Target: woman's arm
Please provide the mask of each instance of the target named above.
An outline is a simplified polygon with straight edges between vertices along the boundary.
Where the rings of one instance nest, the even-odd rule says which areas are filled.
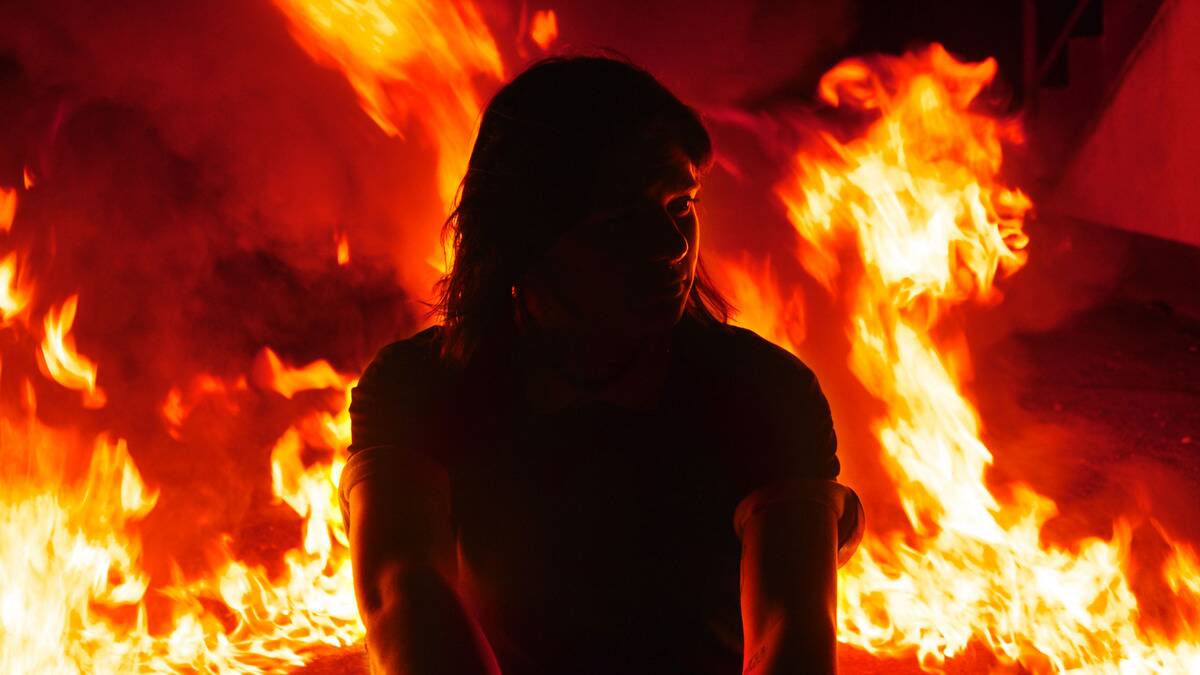
[[[449,518],[449,490],[447,474],[431,460],[395,447],[384,446],[362,450],[351,459],[362,476],[350,485],[347,500],[350,544],[359,610],[367,629],[367,643],[372,673],[391,675],[500,675],[499,666],[480,628],[465,609],[454,589],[455,569]],[[386,470],[363,471],[363,462],[386,461]]]
[[[748,497],[739,508],[737,521],[742,543],[741,578],[741,603],[744,638],[743,674],[748,675],[832,674],[837,672],[836,647],[836,626],[838,514],[831,504],[821,500],[790,496],[764,489]]]

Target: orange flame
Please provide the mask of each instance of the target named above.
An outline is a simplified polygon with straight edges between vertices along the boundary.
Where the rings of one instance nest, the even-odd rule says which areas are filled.
[[[336,64],[356,91],[365,112],[388,134],[400,136],[411,113],[435,140],[440,155],[437,168],[439,193],[445,206],[453,201],[459,180],[463,176],[481,106],[473,80],[481,75],[502,80],[504,71],[498,49],[477,8],[468,0],[366,0],[359,2],[340,2],[336,0],[275,0],[280,9],[290,20],[294,38],[318,61]]]
[[[145,486],[123,441],[99,436],[90,450],[90,467],[82,481],[64,480],[62,455],[72,443],[72,434],[52,431],[31,418],[18,425],[0,417],[0,477],[6,489],[0,496],[0,583],[0,672],[249,672],[282,673],[303,665],[314,645],[343,646],[362,639],[363,627],[357,616],[345,531],[337,507],[336,485],[349,439],[348,391],[343,390],[334,409],[315,412],[284,432],[272,453],[272,475],[277,497],[304,519],[303,545],[284,554],[285,571],[276,578],[229,555],[211,576],[158,589],[173,604],[172,618],[166,630],[150,631],[146,607],[149,579],[140,566],[141,547],[135,524],[153,508],[158,494]],[[299,455],[305,447],[332,452],[332,460],[305,466]],[[211,607],[221,607],[229,615],[215,615]]]
[[[70,333],[76,314],[78,296],[71,296],[57,310],[51,309],[45,319],[45,337],[42,344],[40,364],[44,373],[63,386],[83,393],[85,406],[91,408],[103,407],[106,402],[105,392],[96,385],[97,369],[95,364],[77,352],[73,338]]]
[[[284,365],[274,351],[265,347],[259,354],[254,365],[254,376],[256,384],[262,387],[279,393],[287,398],[291,398],[300,391],[318,389],[330,389],[345,390],[352,379],[347,376],[340,374],[327,361],[319,360],[301,368],[294,368]]]
[[[335,235],[336,259],[339,266],[345,266],[349,264],[350,260],[350,248],[348,238],[346,234],[343,232]]]
[[[304,520],[302,542],[283,556],[284,572],[275,575],[240,561],[228,550],[208,575],[154,589],[172,608],[170,624],[151,630],[146,607],[148,580],[140,565],[140,547],[134,522],[153,506],[122,441],[96,440],[92,447],[78,446],[94,458],[85,487],[79,487],[48,470],[21,482],[2,473],[6,467],[39,466],[79,445],[79,434],[53,432],[37,422],[33,386],[23,378],[24,420],[13,424],[6,408],[0,419],[0,460],[0,474],[5,488],[0,506],[0,672],[286,672],[307,662],[315,645],[343,646],[361,640],[364,630],[357,614],[345,529],[341,521],[336,488],[350,439],[349,390],[355,382],[323,360],[298,368],[286,364],[269,348],[257,356],[248,379],[201,376],[186,387],[170,387],[159,411],[169,436],[186,441],[188,417],[203,398],[210,395],[235,412],[240,398],[271,390],[290,400],[311,389],[327,392],[300,403],[309,409],[272,443],[271,478],[275,496]],[[367,0],[349,3],[332,0],[276,0],[298,42],[317,60],[340,69],[359,97],[361,107],[385,133],[398,136],[419,124],[437,150],[437,185],[443,205],[450,206],[468,156],[481,104],[475,85],[504,78],[498,48],[471,0]],[[84,392],[85,406],[103,405],[103,391],[96,386],[96,365],[77,352],[70,333],[78,303],[74,296],[44,316],[44,339],[32,336],[22,323],[3,348],[30,342],[44,374],[63,385]],[[30,308],[30,294],[19,276],[16,256],[0,258],[0,307],[5,325]],[[10,229],[16,208],[16,190],[0,191],[0,230]],[[349,263],[349,239],[340,232],[334,246],[339,265]],[[84,498],[97,492],[127,494],[126,502]],[[417,260],[445,259],[440,246],[416,256]],[[27,188],[35,178],[26,170]]]
[[[232,392],[246,390],[248,386],[245,377],[241,377],[231,384],[210,375],[201,375],[194,379],[187,393],[178,386],[171,387],[160,407],[160,411],[170,435],[178,441],[181,437],[181,428],[201,398],[213,394],[227,395]],[[238,405],[226,398],[224,402],[226,410],[231,413],[237,412]]]
[[[743,326],[751,327],[763,337],[793,353],[797,351],[796,346],[803,342],[806,333],[804,306],[799,292],[794,292],[785,298],[779,286],[773,279],[769,259],[760,266],[745,256],[740,263],[721,261],[714,267],[722,275],[721,286],[730,294],[731,302],[738,312],[733,322]]]
[[[553,10],[542,10],[534,13],[529,33],[530,39],[544,51],[548,50],[550,46],[558,37],[557,17]]]
[[[18,199],[16,190],[7,188],[0,187],[0,232],[6,232],[10,231],[15,217]]]
[[[1138,626],[1139,610],[1124,569],[1128,553],[1129,527],[1117,522],[1111,540],[1084,539],[1068,550],[1041,543],[1041,526],[1057,511],[1054,502],[1021,485],[1011,486],[1008,500],[993,496],[984,478],[993,456],[980,437],[980,416],[962,392],[957,373],[970,362],[963,340],[938,319],[964,302],[996,300],[995,277],[1018,270],[1025,261],[1023,221],[1032,204],[1021,191],[1004,186],[1000,178],[1003,142],[1018,140],[1015,127],[970,107],[997,71],[994,60],[963,64],[937,45],[903,57],[845,61],[826,74],[819,85],[822,98],[830,105],[877,115],[865,132],[848,142],[823,134],[826,156],[798,155],[793,178],[778,189],[803,244],[799,253],[804,268],[831,291],[840,288],[847,304],[851,370],[888,411],[872,425],[912,531],[869,534],[855,557],[840,571],[839,640],[880,655],[916,654],[924,665],[934,667],[978,640],[1002,659],[1039,672],[1200,672],[1200,634],[1193,632],[1171,643]],[[862,266],[861,274],[843,272],[847,248]],[[1190,562],[1177,556],[1176,570]]]
[[[27,307],[30,300],[29,293],[23,289],[19,283],[19,278],[17,266],[17,257],[15,253],[11,253],[0,260],[0,326],[4,326],[12,321]]]

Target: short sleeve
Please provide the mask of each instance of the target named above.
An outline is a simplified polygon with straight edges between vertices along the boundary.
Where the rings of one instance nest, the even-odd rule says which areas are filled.
[[[351,420],[351,454],[376,446],[403,446],[421,442],[422,431],[427,428],[430,416],[437,413],[436,404],[443,393],[446,374],[438,354],[436,329],[427,329],[409,339],[393,343],[381,349],[365,370],[351,393],[349,412]]]
[[[860,498],[851,488],[831,480],[794,479],[775,483],[752,493],[739,503],[734,516],[734,529],[740,540],[748,522],[758,514],[786,502],[805,501],[823,505],[833,512],[837,521],[838,535],[837,559],[839,567],[850,559],[862,538],[865,530],[865,514]]]
[[[411,338],[383,347],[367,367],[352,391],[349,412],[351,423],[351,443],[348,449],[350,454],[339,481],[339,491],[344,506],[353,487],[370,476],[394,471],[401,461],[411,461],[411,453],[418,453],[425,459],[440,461],[436,446],[431,442],[445,396],[447,372],[439,360],[436,329],[428,329]]]
[[[781,502],[802,500],[824,504],[834,511],[838,522],[839,564],[850,558],[863,534],[865,518],[861,502],[854,490],[835,481],[840,472],[836,436],[830,406],[814,372],[797,357],[749,331],[739,331],[733,352],[738,363],[736,385],[744,393],[739,396],[747,429],[742,452],[744,471],[739,503],[734,516],[735,529],[739,536],[752,515]]]
[[[734,386],[740,418],[745,421],[746,437],[742,455],[745,465],[746,493],[773,483],[790,480],[834,480],[841,470],[837,454],[837,439],[828,402],[813,371],[794,355],[749,331],[740,331],[732,353],[736,366]]]

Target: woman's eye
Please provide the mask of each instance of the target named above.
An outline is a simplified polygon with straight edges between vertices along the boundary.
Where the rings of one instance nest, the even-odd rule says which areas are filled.
[[[671,200],[667,205],[667,209],[671,216],[677,218],[687,217],[693,212],[695,203],[699,200],[690,196],[684,195]]]

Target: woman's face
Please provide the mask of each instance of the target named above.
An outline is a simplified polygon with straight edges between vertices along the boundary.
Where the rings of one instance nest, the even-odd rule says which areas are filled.
[[[672,149],[651,155],[614,161],[591,191],[594,195],[583,219],[561,236],[520,285],[521,302],[540,330],[551,335],[576,340],[634,341],[666,332],[681,318],[694,282],[698,258],[699,234],[695,200],[699,189],[696,168],[680,150]]]

